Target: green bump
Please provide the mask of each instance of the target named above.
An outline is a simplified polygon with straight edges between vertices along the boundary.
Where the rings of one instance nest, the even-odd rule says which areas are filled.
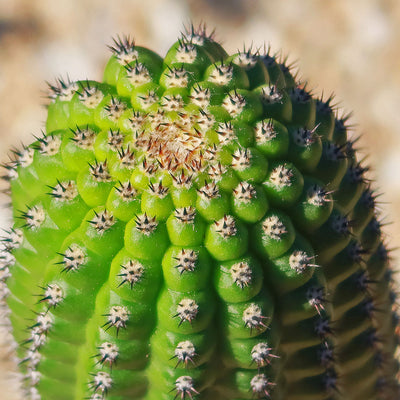
[[[142,212],[155,217],[159,220],[165,220],[170,214],[173,208],[173,203],[171,197],[169,193],[169,188],[162,185],[162,181],[158,183],[150,183],[148,190],[143,193],[141,197],[141,206]]]
[[[306,177],[304,183],[303,192],[297,203],[293,208],[288,211],[299,228],[307,232],[312,232],[321,226],[329,217],[333,208],[333,201],[331,193],[327,191],[319,181]]]
[[[270,164],[269,170],[266,179],[263,184],[270,202],[274,205],[286,208],[292,206],[300,196],[303,189],[304,179],[300,171],[296,167],[296,166],[289,162],[281,162],[277,161]]]
[[[273,300],[268,292],[263,291],[248,301],[239,303],[225,303],[222,312],[222,321],[227,332],[230,338],[251,338],[259,335],[267,330],[272,318],[274,307]]]
[[[219,189],[215,183],[211,182],[212,183],[206,183],[205,185],[198,189],[198,194],[196,202],[196,208],[199,212],[206,220],[210,221],[217,220],[221,218],[229,212],[230,204],[229,198],[227,194]]]
[[[307,171],[311,171],[315,169],[321,157],[322,151],[322,146],[321,139],[316,134],[316,128],[311,129],[297,127],[289,129],[290,142],[289,147],[288,156],[296,165],[300,170]]]
[[[284,253],[290,248],[294,241],[296,236],[293,224],[290,218],[284,213],[275,209],[274,210],[270,210],[265,214],[263,219],[253,227],[252,234],[254,249],[261,254],[270,258],[274,258],[278,257]]]
[[[117,218],[123,221],[127,222],[131,219],[132,215],[139,214],[141,210],[140,195],[136,189],[131,185],[130,180],[125,182],[121,182],[113,187],[108,196],[106,204],[107,209]]]
[[[289,143],[289,137],[287,128],[283,124],[271,118],[260,121],[256,124],[255,131],[256,148],[265,155],[268,159],[279,159],[287,154]]]
[[[262,287],[263,276],[262,269],[257,260],[252,257],[244,257],[237,259],[220,263],[214,274],[214,283],[218,294],[224,301],[232,303],[248,301],[253,297],[258,294]]]
[[[203,331],[209,324],[213,317],[214,301],[213,297],[208,290],[198,291],[188,291],[182,292],[169,289],[163,289],[158,302],[158,310],[160,325],[172,332],[188,334],[197,333]]]
[[[157,221],[155,217],[151,217],[144,214],[139,214],[128,222],[126,226],[124,240],[126,249],[134,256],[140,259],[150,260],[153,259],[160,259],[163,255],[169,243],[167,231],[164,223]]]
[[[149,302],[154,300],[155,296],[155,290],[161,285],[162,275],[158,262],[153,260],[145,261],[134,258],[124,247],[113,259],[111,264],[109,278],[111,289],[117,293],[123,298],[140,302]]]
[[[274,289],[284,293],[288,291],[291,291],[304,284],[311,278],[315,269],[320,266],[315,263],[315,257],[313,249],[305,239],[299,235],[297,235],[293,245],[281,256],[269,261],[268,272],[269,270],[269,277],[272,281]]]
[[[166,252],[163,258],[162,263],[163,273],[166,285],[173,290],[182,292],[205,288],[208,282],[211,266],[211,261],[209,256],[203,247],[198,247],[184,248],[177,246],[171,246]]]
[[[225,215],[224,217],[210,225],[209,226],[206,232],[205,240],[204,244],[211,255],[218,260],[224,261],[239,257],[246,252],[248,244],[248,233],[246,228],[242,223],[237,221],[231,215]]]
[[[79,192],[84,200],[89,206],[93,207],[105,204],[109,192],[114,185],[114,183],[108,169],[107,161],[99,162],[96,159],[95,163],[89,164],[89,167],[79,173],[77,179],[77,184]]]
[[[268,84],[266,85],[262,85],[255,89],[256,92],[260,94],[260,98],[262,103],[264,114],[265,117],[272,118],[280,122],[285,123],[290,123],[292,119],[292,115],[293,109],[292,102],[289,94],[287,91],[280,88],[275,84]]]
[[[167,221],[167,228],[170,239],[173,244],[179,246],[199,246],[203,243],[206,226],[205,222],[193,207],[183,207],[181,208],[177,208],[169,217]]]
[[[249,86],[249,80],[247,76],[245,71],[239,66],[231,62],[227,62],[219,61],[208,67],[205,73],[205,80],[215,85],[224,87],[224,90],[227,91],[232,90],[236,88],[240,88],[247,89]]]

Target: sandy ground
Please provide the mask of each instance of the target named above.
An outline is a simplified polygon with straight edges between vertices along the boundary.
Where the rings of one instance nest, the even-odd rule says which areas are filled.
[[[315,93],[336,94],[337,101],[345,110],[353,110],[357,134],[362,134],[360,145],[369,156],[367,162],[372,165],[371,176],[377,179],[377,187],[383,194],[381,207],[383,220],[392,223],[385,227],[394,248],[400,244],[400,115],[398,109],[400,102],[400,2],[396,0],[339,0],[332,2],[309,0],[265,1],[261,0],[150,0],[144,1],[68,0],[0,0],[0,160],[6,160],[8,148],[30,140],[31,135],[39,133],[45,120],[44,101],[45,81],[51,81],[60,76],[81,79],[89,77],[99,79],[108,54],[106,46],[116,34],[131,34],[140,45],[148,46],[162,54],[175,39],[185,23],[202,21],[217,31],[217,37],[230,52],[247,45],[261,46],[265,43],[275,51],[282,49],[289,59],[297,62],[302,78],[308,80]],[[12,381],[14,368],[5,335],[0,333],[0,400],[16,400],[21,398]],[[0,209],[0,226],[7,226],[7,211]]]

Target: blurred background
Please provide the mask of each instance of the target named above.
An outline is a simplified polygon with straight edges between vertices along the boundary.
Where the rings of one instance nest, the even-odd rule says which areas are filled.
[[[372,166],[371,176],[377,180],[376,186],[383,194],[380,206],[385,221],[389,223],[385,229],[393,247],[400,246],[400,2],[396,0],[336,0],[331,2],[316,0],[126,0],[0,0],[0,161],[6,161],[9,147],[31,142],[31,134],[39,134],[45,119],[46,81],[54,82],[57,77],[69,77],[73,80],[86,78],[101,79],[103,67],[109,55],[106,45],[118,34],[128,34],[135,38],[137,45],[147,46],[163,55],[182,30],[184,24],[205,22],[230,53],[252,44],[256,46],[270,45],[273,51],[282,51],[291,61],[296,62],[302,79],[307,80],[316,94],[335,94],[337,103],[346,111],[355,111],[351,122],[357,125],[355,135],[361,134],[360,147]],[[0,398],[6,400],[22,399],[14,385],[7,386],[15,378],[13,358],[7,348],[7,336],[0,333]],[[0,225],[7,227],[7,212],[3,207],[0,211]]]

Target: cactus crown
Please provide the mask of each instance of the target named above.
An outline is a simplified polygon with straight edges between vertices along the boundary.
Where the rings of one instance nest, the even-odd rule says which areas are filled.
[[[315,98],[304,83],[299,83],[286,62],[270,52],[245,49],[229,56],[203,26],[187,29],[163,58],[126,37],[116,38],[110,48],[112,54],[105,69],[103,82],[59,80],[50,86],[46,131],[32,144],[14,152],[16,156],[5,166],[5,179],[10,183],[15,225],[4,235],[0,274],[0,298],[10,310],[10,325],[17,343],[26,394],[33,399],[112,399],[203,399],[234,400],[254,398],[289,399],[398,399],[397,364],[394,354],[397,345],[398,319],[389,257],[375,207],[376,196],[365,176],[367,168],[359,162],[349,135],[348,116],[340,117],[331,99]]]

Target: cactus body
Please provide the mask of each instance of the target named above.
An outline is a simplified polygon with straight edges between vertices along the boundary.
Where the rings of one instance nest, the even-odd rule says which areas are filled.
[[[190,30],[171,47],[164,59],[126,38],[116,40],[102,81],[57,82],[52,88],[45,133],[32,144],[16,152],[16,157],[7,166],[15,223],[3,240],[2,295],[10,310],[10,319],[28,395],[33,399],[152,400],[182,399],[233,400],[252,399],[319,400],[398,399],[396,317],[389,259],[375,209],[376,197],[347,135],[346,117],[340,118],[329,100],[314,98],[275,56],[244,51],[230,56],[205,31]]]

